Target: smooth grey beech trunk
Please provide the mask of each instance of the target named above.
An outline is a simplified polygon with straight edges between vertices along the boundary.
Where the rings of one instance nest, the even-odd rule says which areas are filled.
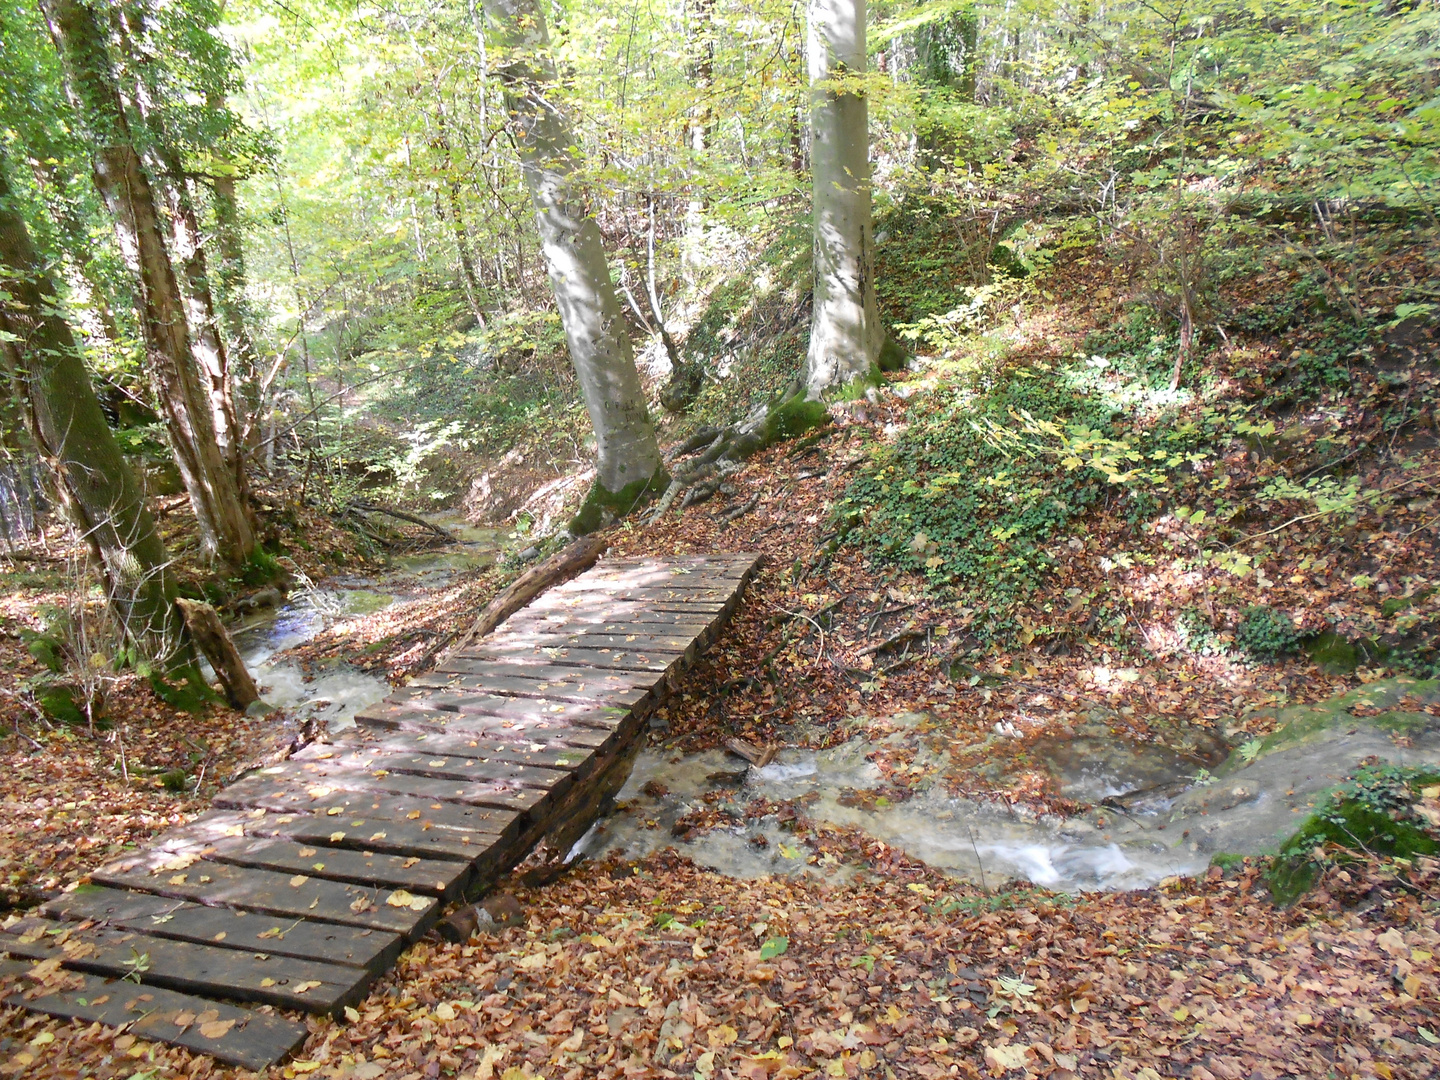
[[[58,476],[60,496],[68,515],[104,572],[108,598],[128,639],[147,658],[163,661],[182,657],[183,627],[174,605],[175,589],[167,555],[136,480],[108,426],[70,328],[58,313],[59,299],[42,257],[35,249],[23,218],[14,204],[5,168],[0,167],[0,287],[7,295],[0,303],[0,329],[14,338],[5,342],[4,352],[23,396],[27,419],[36,447]]]
[[[484,7],[498,54],[490,58],[505,87],[510,124],[525,181],[535,212],[542,250],[571,355],[596,438],[596,486],[579,523],[585,530],[597,525],[600,505],[622,512],[665,481],[663,464],[597,224],[573,180],[576,164],[568,123],[547,95],[556,79],[543,12],[536,0],[485,0]]]
[[[80,0],[40,0],[62,64],[68,90],[91,147],[94,182],[114,224],[118,248],[137,281],[140,320],[146,348],[147,368],[166,423],[167,436],[196,517],[203,552],[236,567],[244,564],[256,547],[256,538],[234,470],[227,463],[216,439],[209,395],[197,365],[185,302],[165,239],[164,214],[137,149],[116,80],[104,26],[94,10]]]
[[[815,399],[854,380],[871,378],[878,365],[885,340],[874,288],[872,200],[868,156],[868,103],[862,95],[836,91],[833,81],[837,76],[863,74],[866,66],[866,0],[810,0],[808,8],[808,64],[811,92],[814,296],[811,333],[804,380],[809,398]]]

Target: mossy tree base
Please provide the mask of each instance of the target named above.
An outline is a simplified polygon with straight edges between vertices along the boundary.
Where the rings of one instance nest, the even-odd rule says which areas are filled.
[[[648,520],[652,523],[660,518],[683,492],[695,485],[697,490],[704,484],[710,485],[710,490],[701,492],[705,498],[718,488],[720,477],[737,468],[740,462],[776,443],[801,436],[829,422],[828,408],[823,402],[807,398],[803,390],[796,385],[781,399],[755,411],[744,420],[716,433],[708,444],[697,445],[694,449],[704,449],[697,458],[677,470],[674,477]],[[686,498],[694,502],[693,494]]]
[[[569,524],[569,531],[576,536],[588,535],[607,523],[607,517],[611,520],[625,516],[651,496],[665,491],[670,478],[662,465],[650,478],[635,481],[616,492],[609,491],[597,480],[591,487],[583,503]]]

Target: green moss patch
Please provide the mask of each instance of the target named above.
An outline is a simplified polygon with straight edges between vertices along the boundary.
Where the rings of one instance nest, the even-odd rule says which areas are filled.
[[[1333,792],[1330,797],[1281,848],[1265,877],[1276,903],[1288,907],[1313,888],[1326,867],[1362,855],[1407,859],[1440,852],[1440,842],[1413,808],[1423,788],[1440,782],[1440,776],[1432,771],[1388,766],[1362,769]]]

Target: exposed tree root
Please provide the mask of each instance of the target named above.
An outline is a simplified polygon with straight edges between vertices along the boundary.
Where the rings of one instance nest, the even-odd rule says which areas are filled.
[[[672,452],[671,461],[698,454],[692,461],[672,467],[670,483],[646,519],[647,524],[656,523],[679,500],[678,511],[714,495],[726,476],[738,470],[744,460],[776,443],[799,435],[828,423],[829,415],[824,403],[807,400],[800,389],[793,389],[778,402],[759,407],[742,420],[723,429],[708,427],[697,432]],[[733,513],[737,517],[754,507],[748,506]]]

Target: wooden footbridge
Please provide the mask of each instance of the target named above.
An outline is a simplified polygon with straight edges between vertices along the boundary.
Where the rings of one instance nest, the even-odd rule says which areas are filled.
[[[476,897],[541,842],[566,849],[628,776],[646,714],[665,696],[679,672],[714,640],[738,604],[758,559],[750,554],[641,560],[613,559],[550,591],[488,635],[356,717],[356,728],[241,779],[216,795],[213,810],[89,876],[91,881],[0,933],[0,976],[21,976],[8,1003],[54,1016],[96,1021],[256,1070],[279,1061],[306,1038],[306,1026],[277,1009],[343,1016],[411,943],[432,927],[450,901]]]

